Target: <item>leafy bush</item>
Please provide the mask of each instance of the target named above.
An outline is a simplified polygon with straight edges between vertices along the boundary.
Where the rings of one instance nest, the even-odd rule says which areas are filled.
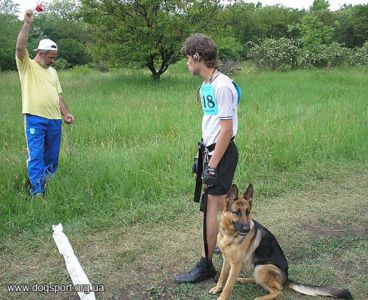
[[[364,43],[364,44],[361,48],[357,48],[353,50],[352,51],[350,58],[349,64],[355,66],[367,66],[368,64],[368,41]]]
[[[83,66],[77,66],[73,67],[72,71],[77,74],[88,75],[96,72],[96,70],[86,65],[81,65]]]
[[[325,62],[325,66],[329,68],[339,66],[347,62],[350,54],[349,49],[344,47],[341,44],[334,42],[329,45],[323,48],[322,56]]]
[[[368,65],[368,42],[365,43],[363,47],[354,49],[347,48],[340,44],[335,42],[328,45],[322,44],[310,45],[307,47],[298,48],[297,42],[284,38],[278,40],[272,39],[266,39],[257,45],[255,43],[250,50],[249,56],[257,66],[264,69],[281,70],[286,71],[298,67],[307,67],[331,68],[343,65],[359,66]]]
[[[62,70],[70,68],[71,66],[66,59],[61,57],[62,58],[58,58],[55,62],[55,63],[54,67],[59,70]]]
[[[350,53],[349,49],[344,47],[338,43],[334,42],[329,45],[324,44],[316,45],[313,47],[303,48],[299,50],[298,57],[298,62],[299,66],[306,67],[312,67],[310,66],[319,67],[325,67],[329,68],[339,66],[345,63],[348,63],[349,59]]]
[[[257,45],[256,44],[249,50],[248,56],[255,62],[258,67],[266,69],[279,70],[289,70],[297,67],[298,49],[298,45],[294,40],[285,38],[275,39],[267,38]]]
[[[298,66],[307,67],[317,66],[319,64],[320,60],[319,53],[321,52],[314,49],[312,50],[308,48],[302,48],[298,49],[298,55],[297,62]]]
[[[243,55],[244,51],[242,44],[235,38],[230,36],[224,36],[219,38],[218,39],[217,37],[216,42],[218,46],[219,53],[219,57],[221,61],[226,61],[230,60],[235,61],[239,61]]]

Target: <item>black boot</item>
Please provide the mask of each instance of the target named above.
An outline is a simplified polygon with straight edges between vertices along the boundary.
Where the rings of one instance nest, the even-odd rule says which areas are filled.
[[[212,252],[216,255],[221,255],[222,253],[219,247],[220,246],[216,246],[214,249],[214,252]]]
[[[201,259],[191,271],[186,272],[176,275],[174,279],[176,283],[198,283],[198,282],[212,278],[212,279],[216,280],[216,277],[217,273],[212,261],[207,262],[205,258],[201,256]]]

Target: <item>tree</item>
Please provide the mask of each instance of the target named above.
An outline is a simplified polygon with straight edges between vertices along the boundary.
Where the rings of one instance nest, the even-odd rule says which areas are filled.
[[[219,12],[218,23],[216,27],[231,27],[234,33],[234,36],[239,39],[241,43],[245,44],[250,41],[254,41],[254,39],[258,36],[259,32],[259,21],[256,16],[256,5],[252,3],[233,3],[235,4],[225,6],[223,10]]]
[[[94,54],[95,60],[106,59],[110,65],[121,66],[122,64],[148,67],[154,80],[159,80],[161,75],[167,70],[170,65],[181,59],[180,49],[184,40],[190,33],[198,31],[204,32],[209,28],[218,10],[220,1],[216,0],[128,0],[124,1],[114,0],[82,0],[82,16],[93,28],[96,35]]]
[[[19,11],[19,5],[15,3],[11,0],[0,0],[0,14],[3,15],[9,15],[13,16],[17,14]]]
[[[336,23],[334,35],[334,39],[339,43],[343,44],[347,47],[352,48],[355,46],[355,38],[353,26],[353,15],[352,6],[344,6],[343,8],[337,11],[336,12]]]
[[[241,42],[244,49],[243,57],[247,57],[247,53],[252,42],[257,43],[267,38],[278,39],[282,37],[291,38],[295,38],[299,37],[299,31],[289,31],[289,25],[296,25],[307,12],[284,7],[280,5],[262,7],[261,3],[255,4],[249,3],[245,3],[241,1],[237,1],[230,5],[226,5],[219,14],[217,27],[231,27],[233,32],[233,37]]]
[[[353,13],[352,26],[355,37],[355,46],[358,47],[362,47],[364,43],[368,40],[368,4],[364,5],[358,5],[353,8]]]
[[[310,47],[312,48],[317,45],[324,44],[329,44],[332,40],[333,32],[333,28],[319,21],[316,16],[310,14],[303,17],[301,21],[297,26],[301,34],[300,40],[303,47]]]
[[[336,11],[336,20],[337,20],[335,28],[335,40],[340,43],[350,48],[362,47],[364,43],[368,40],[368,4],[364,5],[356,5],[358,6],[347,5],[343,6],[340,10]]]
[[[0,70],[6,70],[15,69],[15,50],[16,38],[18,33],[20,29],[20,23],[15,15],[18,13],[18,5],[10,0],[1,0],[0,3],[0,46]]]
[[[78,20],[78,18],[80,10],[81,2],[78,0],[53,0],[51,3],[47,4],[47,12],[53,16],[59,19],[61,19],[69,21],[74,21]]]
[[[297,24],[296,28],[300,31],[301,36],[299,40],[302,47],[300,55],[300,65],[313,65],[317,66],[321,65],[322,59],[322,53],[326,50],[326,45],[331,43],[333,35],[333,28],[319,21],[314,14],[308,14],[302,18],[301,23]]]
[[[55,41],[59,47],[58,60],[62,62],[61,64],[57,64],[57,66],[72,67],[78,65],[83,65],[88,63],[92,60],[87,53],[86,46],[89,40],[89,34],[85,25],[79,16],[80,6],[80,2],[76,0],[55,0],[45,5],[45,10],[42,14],[35,16],[34,24],[32,27],[29,44],[31,46],[35,46],[40,38],[49,38]]]
[[[67,38],[63,38],[58,41],[59,53],[59,57],[64,58],[72,68],[72,66],[83,65],[87,64],[90,62],[90,58],[88,54],[86,54],[86,52],[81,42],[75,39]]]
[[[329,2],[326,0],[314,0],[312,6],[310,7],[310,11],[314,12],[328,10],[330,6]]]

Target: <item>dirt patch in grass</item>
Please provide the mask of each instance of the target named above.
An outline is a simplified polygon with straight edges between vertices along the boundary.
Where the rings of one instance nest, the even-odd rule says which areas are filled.
[[[342,237],[347,235],[351,238],[367,236],[368,234],[368,228],[361,225],[357,224],[355,228],[354,227],[340,224],[331,224],[327,226],[319,224],[310,225],[308,229],[310,236],[312,240],[317,240],[329,238],[334,237]]]

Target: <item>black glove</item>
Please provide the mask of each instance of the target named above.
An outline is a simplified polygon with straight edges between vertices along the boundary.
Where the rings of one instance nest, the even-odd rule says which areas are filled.
[[[198,170],[198,159],[197,157],[195,158],[194,159],[192,167],[192,173],[197,174]]]
[[[204,170],[203,175],[203,184],[205,184],[209,187],[210,187],[214,186],[217,180],[217,173],[216,168],[212,168],[207,165]]]

